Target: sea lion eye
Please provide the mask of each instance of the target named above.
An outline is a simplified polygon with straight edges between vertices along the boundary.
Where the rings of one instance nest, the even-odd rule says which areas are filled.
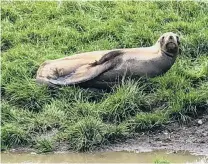
[[[159,40],[161,47],[163,45],[165,37],[164,36]]]

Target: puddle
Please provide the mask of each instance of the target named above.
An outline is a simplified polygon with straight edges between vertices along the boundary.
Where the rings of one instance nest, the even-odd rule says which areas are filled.
[[[38,163],[61,163],[65,162],[76,163],[153,163],[158,159],[163,159],[172,163],[193,163],[197,161],[201,161],[201,160],[206,157],[202,156],[197,156],[189,154],[191,153],[186,152],[182,152],[172,153],[169,151],[158,151],[139,153],[124,151],[121,151],[117,152],[109,152],[87,153],[71,153],[67,152],[61,153],[37,154],[23,153],[1,153],[1,162],[4,163],[33,163],[31,162]]]

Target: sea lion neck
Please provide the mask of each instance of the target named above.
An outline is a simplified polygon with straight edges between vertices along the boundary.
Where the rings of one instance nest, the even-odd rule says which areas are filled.
[[[175,52],[169,52],[163,49],[160,44],[159,42],[156,42],[154,46],[155,47],[158,49],[158,53],[162,56],[164,56],[175,59],[177,57],[178,51],[178,50]]]
[[[174,58],[176,55],[172,53],[170,53],[162,49],[161,50],[162,55],[165,55],[171,58]]]

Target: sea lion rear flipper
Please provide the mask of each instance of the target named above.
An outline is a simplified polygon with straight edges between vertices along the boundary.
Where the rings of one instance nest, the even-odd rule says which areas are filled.
[[[112,51],[104,55],[103,56],[100,60],[90,64],[84,65],[80,67],[75,70],[70,74],[64,77],[60,77],[57,79],[49,79],[49,82],[56,85],[71,85],[81,83],[92,79],[96,77],[102,73],[112,68],[115,64],[115,63],[109,60],[113,59],[119,55],[123,54],[123,52],[121,51]]]

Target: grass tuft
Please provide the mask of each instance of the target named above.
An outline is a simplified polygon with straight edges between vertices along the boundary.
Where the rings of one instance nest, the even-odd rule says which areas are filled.
[[[3,126],[2,125],[1,132],[1,144],[5,146],[6,145],[8,147],[16,146],[20,146],[28,144],[30,140],[30,138],[27,132],[23,128],[19,127],[19,125],[12,123],[8,123]]]
[[[54,150],[54,146],[53,141],[49,140],[50,139],[42,138],[44,139],[39,139],[36,141],[36,145],[35,146],[38,150],[39,153],[43,153],[50,152]]]
[[[72,149],[73,148],[75,150],[82,151],[91,150],[96,146],[101,145],[105,140],[104,135],[106,130],[106,126],[99,120],[95,118],[91,117],[87,117],[79,121],[74,125],[70,127],[67,129],[68,137],[68,141]]]
[[[170,162],[168,160],[164,159],[157,159],[153,162],[156,164],[169,164]]]
[[[147,102],[146,97],[143,91],[143,87],[139,87],[137,83],[136,82],[128,81],[127,83],[121,84],[123,85],[117,87],[114,92],[107,97],[101,104],[101,109],[102,114],[101,115],[104,121],[107,122],[119,123],[134,115],[139,112],[144,111],[150,109],[146,109],[148,101]]]

